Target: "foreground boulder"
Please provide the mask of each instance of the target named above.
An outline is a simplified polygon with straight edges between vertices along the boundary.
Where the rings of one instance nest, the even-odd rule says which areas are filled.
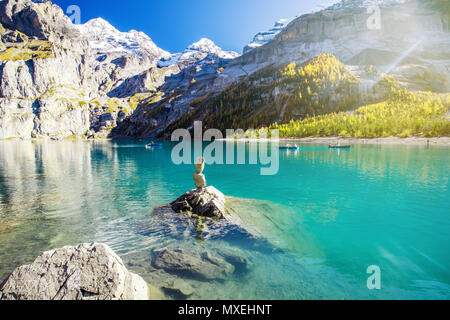
[[[183,213],[188,212],[203,217],[222,219],[227,215],[225,207],[225,196],[213,186],[208,186],[210,187],[194,189],[186,193],[170,204],[173,210],[178,213]]]
[[[149,289],[147,283],[139,276],[128,271],[119,257],[105,244],[92,244],[83,244],[73,247],[69,246],[43,253],[31,264],[17,268],[0,286],[0,300],[149,300]]]

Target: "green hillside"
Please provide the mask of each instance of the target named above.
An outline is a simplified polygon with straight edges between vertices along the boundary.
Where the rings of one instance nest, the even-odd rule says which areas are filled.
[[[360,81],[347,70],[345,65],[329,54],[321,54],[299,66],[294,62],[281,68],[268,67],[252,75],[247,79],[230,87],[216,96],[208,96],[195,101],[191,105],[193,111],[185,115],[171,125],[168,130],[191,127],[194,121],[202,120],[205,128],[216,128],[224,131],[229,128],[246,130],[260,128],[279,129],[281,138],[291,138],[338,136],[367,138],[395,136],[401,137],[418,136],[450,136],[450,122],[448,116],[450,101],[450,95],[427,92],[409,92],[405,89],[401,89],[396,81],[382,74],[371,66],[367,66],[363,72],[366,83],[371,83],[368,94],[361,89]]]
[[[405,90],[400,90],[393,88],[387,100],[383,102],[358,108],[355,112],[343,112],[308,118],[301,121],[292,121],[286,124],[272,124],[269,129],[279,129],[281,138],[296,138],[337,136],[363,138],[388,137],[392,136],[401,137],[422,136],[427,137],[450,136],[450,120],[448,114],[450,107],[450,94],[444,95],[439,95],[427,92],[415,93],[410,93]]]
[[[196,120],[203,120],[205,128],[217,128],[223,130],[230,128],[254,128],[269,124],[276,121],[287,122],[293,119],[301,119],[311,116],[353,109],[360,105],[360,101],[357,80],[346,70],[345,66],[332,55],[326,54],[321,54],[300,66],[293,63],[281,68],[268,67],[253,74],[248,78],[241,82],[228,88],[220,94],[213,96],[206,96],[191,103],[192,112],[186,114],[168,128],[168,132],[177,128],[189,128]]]

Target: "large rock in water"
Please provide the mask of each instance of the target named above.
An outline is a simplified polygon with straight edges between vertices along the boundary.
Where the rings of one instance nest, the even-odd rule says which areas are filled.
[[[178,238],[186,238],[194,235],[202,239],[213,239],[238,238],[242,236],[246,238],[260,239],[263,236],[252,226],[244,225],[242,221],[238,215],[230,213],[226,207],[226,198],[223,193],[212,186],[205,188],[194,189],[184,194],[176,200],[170,203],[155,208],[152,215],[151,224],[148,228],[142,228],[141,233],[145,235],[149,232],[163,232],[167,235]]]
[[[178,213],[189,212],[204,217],[222,219],[227,215],[225,207],[225,196],[213,186],[208,186],[210,187],[194,189],[186,193],[170,204],[173,210]]]
[[[43,253],[31,264],[17,268],[0,286],[0,300],[149,300],[149,291],[147,283],[139,276],[128,271],[119,257],[105,244],[92,244],[83,244],[73,247],[69,246]]]

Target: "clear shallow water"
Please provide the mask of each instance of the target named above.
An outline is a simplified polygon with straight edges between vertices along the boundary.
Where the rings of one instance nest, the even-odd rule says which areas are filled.
[[[191,298],[232,299],[450,299],[450,217],[449,190],[450,148],[418,146],[373,146],[357,145],[349,151],[329,150],[321,145],[307,145],[306,150],[296,153],[280,152],[280,172],[274,176],[260,176],[260,166],[242,165],[208,165],[205,172],[209,185],[213,185],[229,196],[233,209],[247,225],[261,231],[272,245],[255,250],[245,239],[202,241],[189,237],[181,239],[174,237],[150,216],[153,208],[173,200],[192,187],[193,166],[177,166],[171,163],[171,144],[165,144],[163,149],[146,150],[142,142],[57,142],[39,143],[6,141],[0,143],[0,279],[17,266],[31,262],[43,251],[62,246],[94,241],[108,243],[124,260],[130,269],[142,275],[150,283],[158,285],[162,280],[147,268],[147,256],[152,249],[165,247],[210,250],[226,247],[252,260],[252,270],[244,275],[232,275],[225,281],[203,281],[186,280],[196,293]],[[381,266],[382,290],[372,292],[366,288],[366,268],[371,265]]]

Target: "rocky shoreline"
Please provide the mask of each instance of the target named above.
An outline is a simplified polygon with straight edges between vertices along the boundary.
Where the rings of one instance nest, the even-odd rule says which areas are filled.
[[[424,137],[414,137],[404,138],[396,137],[374,138],[354,138],[332,137],[314,137],[310,138],[303,138],[279,139],[280,142],[293,142],[309,144],[334,144],[338,143],[345,144],[356,144],[379,145],[421,145],[444,146],[450,146],[450,137],[432,137],[428,138]],[[73,138],[54,138],[44,137],[37,139],[33,138],[27,139],[22,138],[6,139],[0,139],[0,141],[43,141],[47,140],[58,141],[117,141],[129,138],[120,139],[116,138],[79,138],[81,137]],[[270,141],[267,139],[239,139],[228,138],[224,139],[218,139],[218,141],[240,141],[247,142]],[[133,139],[137,141],[142,141],[142,139]]]
[[[450,146],[450,137],[432,137],[428,138],[424,137],[419,137],[401,138],[397,137],[375,138],[354,138],[332,137],[314,137],[312,138],[303,138],[281,139],[278,141],[283,142],[293,142],[309,144],[338,144],[336,143],[345,144],[357,144],[380,145],[422,145],[445,146]],[[251,142],[270,141],[266,139],[234,139],[222,139],[222,141],[247,141]]]

